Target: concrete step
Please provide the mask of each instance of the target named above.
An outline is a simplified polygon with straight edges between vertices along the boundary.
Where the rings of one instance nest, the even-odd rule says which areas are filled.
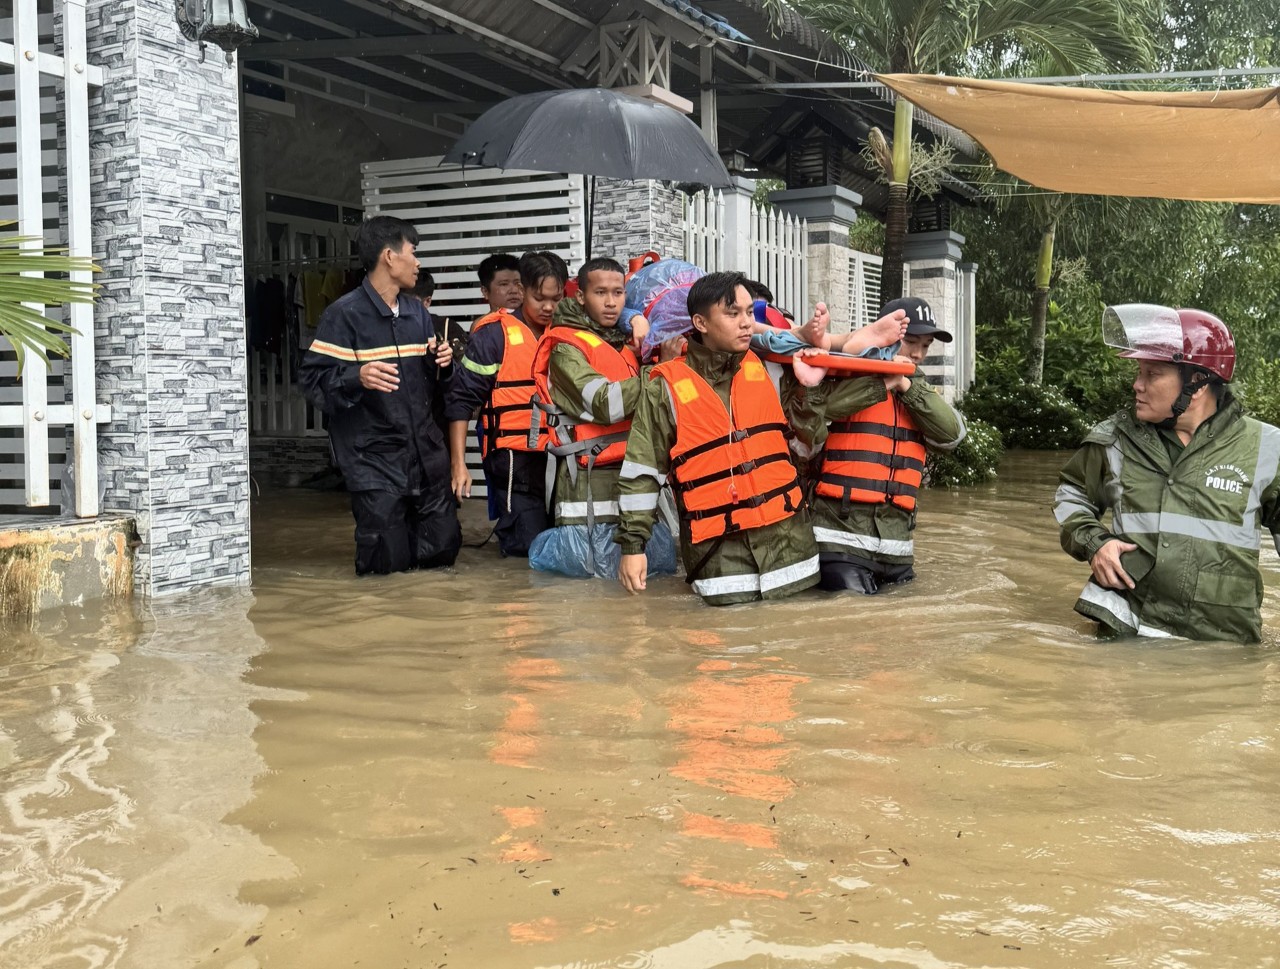
[[[0,619],[29,617],[45,609],[77,604],[94,599],[131,597],[134,589],[134,562],[137,534],[133,517],[104,515],[94,519],[53,516],[0,516]]]

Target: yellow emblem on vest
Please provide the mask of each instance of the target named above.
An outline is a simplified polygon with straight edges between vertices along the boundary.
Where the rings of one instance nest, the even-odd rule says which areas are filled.
[[[524,344],[524,336],[520,327],[516,326],[508,326],[506,329],[508,343],[513,346]]]
[[[767,374],[764,367],[758,360],[750,359],[743,360],[742,369],[745,379],[749,381],[763,381],[768,379]]]
[[[688,404],[699,396],[698,390],[692,379],[687,378],[676,381],[673,388],[679,400],[683,404]]]
[[[603,340],[594,334],[580,330],[577,335],[581,340],[594,349],[602,344]]]

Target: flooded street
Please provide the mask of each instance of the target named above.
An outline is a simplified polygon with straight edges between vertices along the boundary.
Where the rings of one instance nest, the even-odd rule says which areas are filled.
[[[647,596],[629,599],[617,584],[543,577],[487,548],[464,551],[454,571],[356,580],[346,496],[295,491],[264,496],[255,506],[254,594],[212,593],[121,608],[90,607],[44,616],[33,632],[5,630],[0,669],[0,966],[12,969],[114,967],[427,967],[728,969],[732,967],[1268,967],[1280,965],[1280,564],[1264,539],[1269,643],[1254,647],[1177,641],[1101,643],[1071,607],[1088,571],[1061,553],[1050,504],[1062,455],[1012,455],[997,484],[923,497],[915,583],[874,599],[808,593],[788,601],[717,610],[702,606],[679,578],[651,581]],[[469,505],[468,541],[487,532],[476,502]]]

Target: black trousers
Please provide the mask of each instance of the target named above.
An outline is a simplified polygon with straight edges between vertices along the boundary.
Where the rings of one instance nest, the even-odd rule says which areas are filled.
[[[453,565],[461,545],[461,531],[455,498],[448,489],[434,488],[416,495],[403,495],[382,491],[352,491],[351,496],[356,546],[355,569],[357,574],[384,574],[421,568],[432,568]]]
[[[546,455],[542,452],[525,452],[502,449],[489,452],[484,463],[487,484],[492,491],[490,507],[497,515],[495,530],[502,556],[527,557],[530,546],[535,536],[552,525],[546,506]]]
[[[876,595],[884,586],[909,582],[915,578],[912,564],[889,564],[858,556],[823,553],[820,559],[820,588],[826,591],[853,591],[868,595]]]

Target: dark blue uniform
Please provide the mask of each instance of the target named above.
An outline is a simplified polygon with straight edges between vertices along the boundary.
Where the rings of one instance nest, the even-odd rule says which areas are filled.
[[[435,335],[429,316],[418,299],[401,295],[394,313],[367,281],[332,304],[321,317],[314,342],[303,357],[298,379],[308,400],[329,415],[329,430],[335,456],[351,496],[356,524],[356,573],[385,573],[453,564],[461,544],[461,532],[450,484],[448,450],[441,430],[431,413],[431,403],[439,372],[427,343]],[[364,389],[359,378],[360,367],[373,360],[397,364],[399,386],[391,393]]]
[[[490,518],[496,520],[495,532],[503,555],[527,557],[529,545],[538,533],[550,527],[546,498],[546,456],[544,452],[528,452],[492,447],[484,458],[483,467],[490,494]],[[475,412],[489,403],[505,353],[505,343],[501,326],[489,325],[479,329],[471,338],[446,391],[445,414],[446,421],[469,421]],[[523,317],[517,310],[514,316]]]

